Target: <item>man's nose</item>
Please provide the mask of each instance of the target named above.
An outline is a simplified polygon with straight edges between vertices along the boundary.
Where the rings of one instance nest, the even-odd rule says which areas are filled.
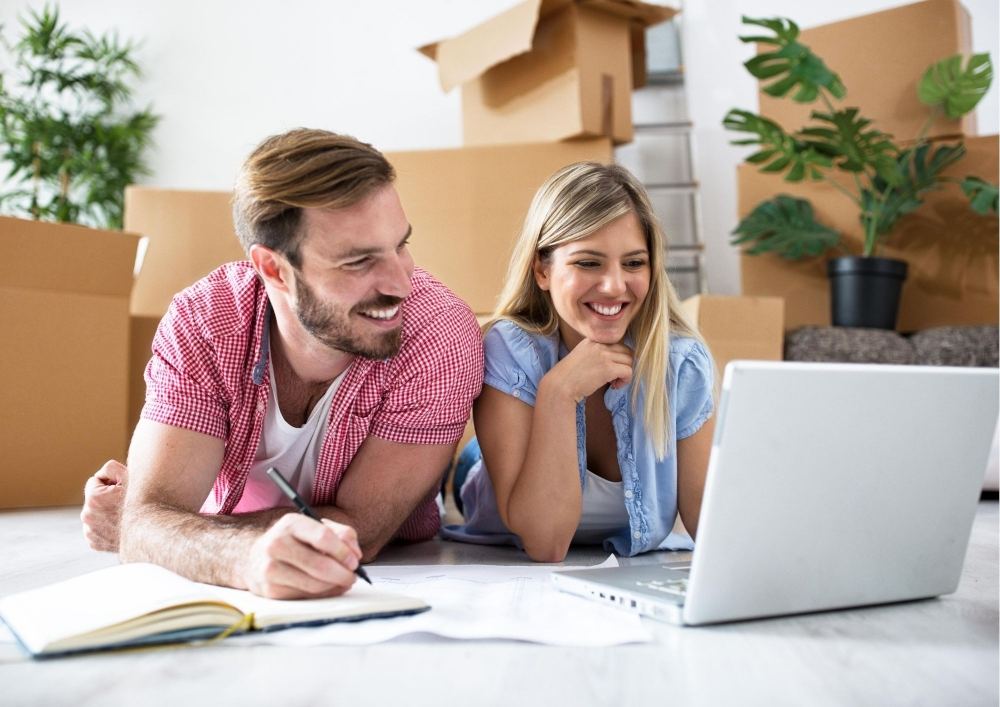
[[[379,282],[378,289],[381,294],[387,295],[404,299],[409,295],[412,289],[411,280],[413,269],[413,260],[406,249],[387,259]]]

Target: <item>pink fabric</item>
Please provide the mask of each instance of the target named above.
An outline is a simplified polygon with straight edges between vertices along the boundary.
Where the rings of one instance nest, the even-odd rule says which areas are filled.
[[[153,342],[153,356],[145,371],[147,390],[142,418],[215,436],[226,441],[223,463],[212,490],[219,513],[231,514],[241,496],[260,438],[268,398],[267,336],[270,307],[263,285],[246,261],[223,266],[176,296],[159,326]],[[433,277],[417,267],[412,278],[412,292],[402,305],[404,318],[401,349],[393,358],[377,361],[355,358],[332,402],[328,429],[316,471],[312,500],[315,505],[335,505],[338,486],[355,455],[369,434],[394,442],[416,444],[450,444],[460,439],[483,380],[483,346],[479,327],[470,308]],[[441,522],[433,496],[423,501],[398,531],[399,540],[420,540],[434,536]]]

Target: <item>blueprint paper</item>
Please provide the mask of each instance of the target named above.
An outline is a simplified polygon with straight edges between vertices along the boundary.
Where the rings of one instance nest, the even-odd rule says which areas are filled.
[[[413,616],[285,630],[268,634],[257,634],[235,637],[224,642],[231,645],[254,644],[302,646],[319,645],[366,645],[419,634],[455,639],[492,639],[525,641],[554,645],[603,646],[652,641],[652,635],[635,614],[560,592],[551,585],[550,576],[554,569],[567,570],[584,568],[529,565],[424,565],[420,566],[365,566],[376,587],[424,599],[432,607],[430,611]],[[619,565],[614,557],[610,557],[597,567],[613,567]]]

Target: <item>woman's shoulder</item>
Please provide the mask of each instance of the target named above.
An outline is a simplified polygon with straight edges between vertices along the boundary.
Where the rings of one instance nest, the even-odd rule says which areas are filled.
[[[539,367],[546,370],[555,364],[558,358],[558,337],[529,330],[512,320],[501,319],[491,324],[484,337],[486,357],[501,356],[514,359],[524,367]]]
[[[676,335],[670,337],[670,342],[669,353],[672,364],[678,364],[689,358],[694,357],[698,358],[709,357],[709,353],[707,348],[703,341],[693,336]]]

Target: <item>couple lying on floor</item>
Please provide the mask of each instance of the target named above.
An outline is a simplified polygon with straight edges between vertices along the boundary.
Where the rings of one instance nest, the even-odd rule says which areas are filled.
[[[122,560],[155,562],[194,580],[240,588],[274,598],[333,596],[350,589],[360,562],[372,560],[389,541],[425,541],[439,532],[456,541],[515,544],[536,561],[559,562],[573,543],[598,543],[621,555],[692,546],[690,538],[672,532],[678,513],[691,536],[695,536],[714,425],[714,365],[703,341],[682,313],[664,268],[665,238],[642,185],[622,167],[581,162],[561,169],[540,187],[529,208],[494,315],[481,331],[469,307],[432,276],[414,265],[407,246],[413,233],[395,189],[393,168],[379,151],[348,136],[303,128],[265,139],[245,161],[234,191],[234,223],[249,259],[223,266],[176,296],[158,328],[145,374],[147,397],[124,464],[110,460],[87,482],[82,520],[91,547],[119,553]],[[456,489],[466,522],[441,529],[438,489],[472,411],[478,440],[464,453]],[[319,522],[299,513],[265,474],[274,466],[323,519]]]

